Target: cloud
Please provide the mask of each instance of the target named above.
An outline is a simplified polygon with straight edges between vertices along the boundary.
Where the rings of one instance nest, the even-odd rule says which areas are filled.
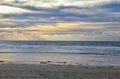
[[[12,13],[16,14],[23,13],[30,12],[30,10],[23,9],[21,8],[15,7],[4,5],[0,5],[0,13],[3,14],[12,14]]]
[[[105,22],[105,27],[104,25],[103,27],[104,23],[98,23],[100,22],[93,24],[95,23],[87,22],[78,22],[76,23],[59,23],[55,25],[45,25],[40,26],[40,25],[28,27],[24,27],[24,30],[22,27],[6,28],[0,28],[0,37],[2,37],[2,39],[6,39],[9,38],[9,40],[16,40],[14,39],[21,40],[30,40],[28,39],[35,40],[107,40],[105,39],[114,40],[112,39],[116,40],[119,40],[119,35],[120,33],[118,29],[112,29],[112,30],[111,32],[111,27],[110,29],[108,25],[107,27]],[[95,25],[100,25],[98,26]],[[108,24],[109,26],[109,23]]]
[[[120,12],[120,7],[119,9],[120,5],[120,1],[115,1],[117,2],[112,2],[108,4],[100,6],[97,7],[100,8],[108,10],[106,11],[113,12]]]
[[[8,38],[12,40],[14,39],[23,40],[30,40],[28,39],[35,40],[119,40],[120,38],[120,33],[118,29],[120,29],[120,12],[119,7],[120,1],[116,0],[101,0],[97,1],[89,0],[63,0],[16,0],[2,0],[0,3],[1,10],[0,11],[0,35],[1,39],[8,39]]]
[[[106,4],[114,0],[88,0],[90,1],[86,0],[73,0],[75,1],[71,0],[2,0],[1,2],[5,3],[10,2],[11,3],[15,3],[13,4],[17,3],[17,5],[18,5],[22,3],[24,7],[25,6],[33,6],[38,7],[51,8],[60,6],[64,5],[65,6],[74,6],[85,7],[89,7],[94,6],[100,4]]]
[[[117,12],[111,12],[104,10],[106,9],[98,8],[82,8],[70,6],[64,7],[66,6],[62,6],[55,8],[51,9],[37,8],[34,12],[34,8],[33,7],[27,7],[27,9],[30,8],[29,9],[33,11],[33,12],[24,13],[18,14],[6,14],[3,16],[1,17],[6,18],[10,17],[9,18],[12,20],[8,22],[14,22],[15,24],[11,27],[27,27],[37,25],[47,25],[45,24],[55,25],[56,23],[73,22],[81,22],[79,21],[86,22],[119,22],[120,20],[120,14]],[[8,26],[10,27],[10,26],[12,25]]]

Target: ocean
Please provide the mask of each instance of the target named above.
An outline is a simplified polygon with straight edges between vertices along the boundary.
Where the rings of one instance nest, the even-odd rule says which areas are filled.
[[[58,62],[66,62],[69,64],[73,64],[92,65],[120,65],[120,41],[0,41],[0,60],[3,61],[11,62],[16,63],[38,64],[41,62],[51,61],[51,64],[61,64]]]

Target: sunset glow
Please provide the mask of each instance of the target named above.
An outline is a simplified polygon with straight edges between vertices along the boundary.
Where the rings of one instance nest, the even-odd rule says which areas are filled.
[[[120,30],[119,24],[120,26],[120,11],[119,7],[120,5],[120,1],[118,0],[113,1],[113,0],[87,0],[39,0],[1,0],[0,3],[0,40],[119,40],[120,38],[120,33],[119,28]]]

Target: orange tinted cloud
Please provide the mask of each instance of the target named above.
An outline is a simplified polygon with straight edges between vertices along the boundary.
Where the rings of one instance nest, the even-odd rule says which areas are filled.
[[[63,39],[63,40],[67,39],[67,40],[72,38],[73,36],[71,33],[70,35],[68,31],[68,34],[64,34],[61,32],[67,32],[68,30],[77,29],[75,28],[80,29],[87,29],[85,28],[89,29],[94,27],[89,26],[85,26],[83,25],[88,23],[82,22],[76,22],[74,23],[58,23],[55,25],[39,25],[28,27],[23,27],[25,28],[21,27],[9,28],[10,27],[4,28],[0,28],[0,30],[4,31],[0,33],[0,36],[5,36],[1,39],[5,39],[14,40],[14,39],[21,40],[25,40],[32,39],[30,40],[34,39],[39,40],[39,39],[50,40],[56,40]],[[60,31],[60,34],[55,33],[58,31]]]

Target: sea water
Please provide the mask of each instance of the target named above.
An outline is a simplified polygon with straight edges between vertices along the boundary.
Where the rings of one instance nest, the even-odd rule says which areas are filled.
[[[0,41],[0,60],[3,61],[18,63],[36,64],[40,64],[40,62],[42,62],[51,61],[53,65],[54,64],[58,64],[60,62],[66,62],[69,64],[75,64],[92,65],[120,65],[120,41]]]

